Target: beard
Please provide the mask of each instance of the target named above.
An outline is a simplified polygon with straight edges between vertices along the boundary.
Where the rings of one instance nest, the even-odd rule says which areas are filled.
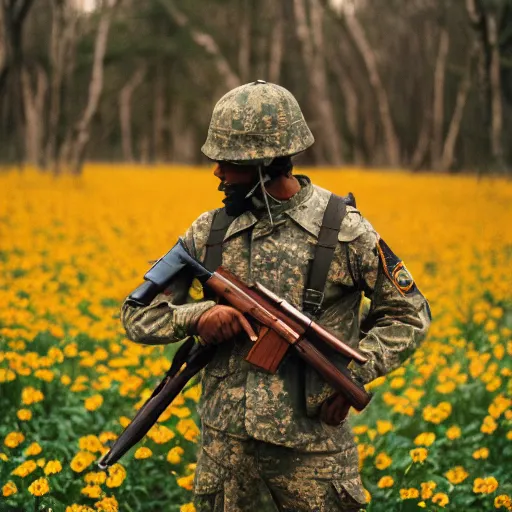
[[[224,203],[227,215],[236,217],[249,210],[253,207],[253,205],[251,197],[246,198],[247,194],[253,189],[257,182],[256,180],[254,183],[246,184],[226,184],[222,181],[217,190],[224,192],[225,197],[222,202]]]

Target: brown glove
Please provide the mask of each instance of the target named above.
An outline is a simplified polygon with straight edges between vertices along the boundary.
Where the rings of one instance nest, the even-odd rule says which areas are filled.
[[[347,416],[350,408],[350,404],[346,400],[344,396],[340,393],[336,393],[322,403],[320,411],[320,419],[325,423],[332,426],[339,426]]]
[[[253,342],[257,341],[257,336],[248,321],[241,312],[229,306],[216,305],[202,314],[199,319],[196,328],[197,333],[201,338],[201,343],[205,345],[212,344],[218,344],[229,339],[243,331],[246,332]]]

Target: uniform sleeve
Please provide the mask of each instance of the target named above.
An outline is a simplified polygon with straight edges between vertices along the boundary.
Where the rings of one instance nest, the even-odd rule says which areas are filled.
[[[367,297],[371,299],[371,306],[365,322],[366,333],[359,343],[359,349],[370,359],[363,366],[351,361],[349,367],[354,375],[365,384],[396,369],[409,357],[426,337],[431,321],[430,307],[426,299],[419,290],[411,275],[403,263],[391,250],[375,231],[367,221],[363,219],[366,229],[349,245],[351,262],[356,276]]]
[[[135,306],[125,300],[121,309],[121,319],[128,338],[137,343],[153,345],[177,342],[189,335],[194,334],[197,322],[201,315],[216,304],[213,300],[206,300],[196,301],[190,297],[189,290],[191,283],[191,278],[184,273],[177,276],[172,286],[155,297],[149,306]],[[198,248],[198,244],[202,247],[209,230],[209,224],[210,216],[206,212],[192,224],[183,237],[184,243],[191,254],[198,260],[202,251]]]

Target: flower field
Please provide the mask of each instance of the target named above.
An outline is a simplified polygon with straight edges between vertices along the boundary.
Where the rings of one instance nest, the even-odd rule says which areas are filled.
[[[82,176],[55,178],[30,172],[6,171],[0,174],[0,511],[174,511],[193,512],[192,489],[199,432],[196,408],[201,386],[193,382],[161,417],[146,439],[107,472],[98,471],[95,462],[148,396],[170,364],[176,345],[149,347],[127,341],[119,320],[119,304],[138,285],[150,262],[165,253],[200,213],[219,206],[222,196],[217,190],[218,180],[206,169],[89,165]],[[405,263],[431,304],[433,322],[428,338],[403,367],[367,386],[376,394],[366,412],[351,415],[370,512],[427,510],[475,511],[512,510],[512,182],[500,179],[347,169],[305,171],[316,184],[340,194],[355,193],[358,208]]]

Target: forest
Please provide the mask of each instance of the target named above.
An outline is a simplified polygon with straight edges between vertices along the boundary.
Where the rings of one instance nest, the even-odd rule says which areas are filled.
[[[207,164],[199,149],[205,140],[212,109],[219,97],[238,85],[260,79],[283,85],[296,96],[317,142],[299,161],[308,165],[374,167],[455,172],[510,173],[512,163],[512,89],[512,0],[213,0],[209,1],[143,0],[1,0],[0,5],[0,164],[21,166],[27,164],[51,173],[80,173],[85,161],[109,162]]]

